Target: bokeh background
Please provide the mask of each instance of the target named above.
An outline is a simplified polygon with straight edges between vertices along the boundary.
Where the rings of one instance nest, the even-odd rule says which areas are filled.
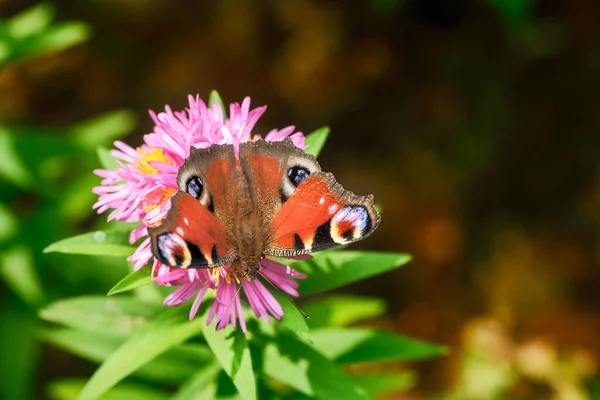
[[[348,2],[306,0],[201,2],[178,0],[63,0],[54,2],[55,26],[71,26],[72,46],[29,57],[27,43],[0,42],[0,166],[2,201],[0,209],[0,333],[0,384],[3,398],[47,398],[46,383],[61,376],[88,376],[96,366],[35,340],[36,305],[69,295],[106,292],[129,268],[112,260],[40,254],[54,240],[88,230],[97,223],[90,206],[96,201],[88,189],[99,181],[90,171],[99,165],[93,150],[96,144],[127,133],[126,142],[135,147],[153,127],[147,109],[161,111],[166,103],[176,110],[186,107],[188,93],[206,98],[213,88],[229,103],[251,95],[254,106],[269,105],[256,133],[293,124],[306,133],[326,124],[333,130],[319,162],[347,188],[361,194],[373,193],[383,209],[383,221],[377,233],[355,247],[410,252],[415,260],[398,271],[345,288],[345,292],[381,296],[389,301],[389,314],[370,323],[451,347],[450,356],[415,365],[420,379],[411,391],[387,396],[396,399],[600,399],[600,269],[599,260],[600,184],[600,3],[595,0],[377,0]],[[23,0],[0,0],[0,15],[4,20],[37,3]]]

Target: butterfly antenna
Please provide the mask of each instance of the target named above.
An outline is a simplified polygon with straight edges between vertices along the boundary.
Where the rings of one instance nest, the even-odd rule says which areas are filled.
[[[308,319],[309,317],[293,300],[291,296],[289,294],[285,293],[278,287],[272,282],[263,274],[259,271],[257,271],[260,276],[267,282],[279,293],[283,296],[300,312],[303,317]]]
[[[234,302],[238,297],[243,285],[242,283],[246,276],[247,276],[247,271],[244,275],[240,280],[240,282],[236,292],[234,296],[228,304],[226,308],[217,321],[215,325],[215,331],[217,330],[219,325],[221,321],[225,316]]]

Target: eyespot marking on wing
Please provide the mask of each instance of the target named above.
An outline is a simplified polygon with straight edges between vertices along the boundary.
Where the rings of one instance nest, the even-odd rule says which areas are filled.
[[[196,176],[192,176],[187,180],[186,187],[186,191],[190,194],[196,199],[200,199],[201,196],[204,188],[204,185],[200,177]]]
[[[280,189],[280,196],[283,203],[294,193],[297,187],[313,173],[320,171],[320,167],[314,159],[307,158],[303,159],[298,157],[293,159],[293,164],[289,167],[287,169],[284,174]]]
[[[182,237],[175,233],[167,232],[156,237],[157,242],[158,258],[160,262],[171,267],[182,268],[186,268],[192,263],[192,254],[189,249],[188,244]],[[196,248],[200,253],[199,249]]]
[[[372,224],[371,218],[367,209],[361,205],[350,205],[344,207],[335,214],[331,221],[330,231],[332,240],[337,243],[342,244],[357,240],[366,234],[371,230]]]

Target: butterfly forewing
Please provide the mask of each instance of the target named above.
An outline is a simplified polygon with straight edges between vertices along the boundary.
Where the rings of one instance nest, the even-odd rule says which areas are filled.
[[[267,230],[264,236],[270,236],[270,223],[283,204],[296,190],[297,184],[290,175],[290,171],[303,171],[307,176],[312,173],[319,172],[321,168],[315,159],[298,148],[289,140],[278,142],[270,142],[262,140],[240,144],[240,162],[243,174],[248,183],[249,191],[255,209]]]

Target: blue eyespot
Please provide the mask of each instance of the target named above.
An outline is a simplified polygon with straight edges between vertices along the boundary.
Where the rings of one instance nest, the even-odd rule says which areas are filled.
[[[305,168],[297,166],[289,168],[287,174],[292,183],[296,186],[297,186],[305,180],[310,174],[309,170]]]
[[[203,185],[202,180],[198,177],[194,176],[188,180],[186,187],[187,188],[187,192],[193,196],[197,199],[199,199],[202,194],[203,190]]]

